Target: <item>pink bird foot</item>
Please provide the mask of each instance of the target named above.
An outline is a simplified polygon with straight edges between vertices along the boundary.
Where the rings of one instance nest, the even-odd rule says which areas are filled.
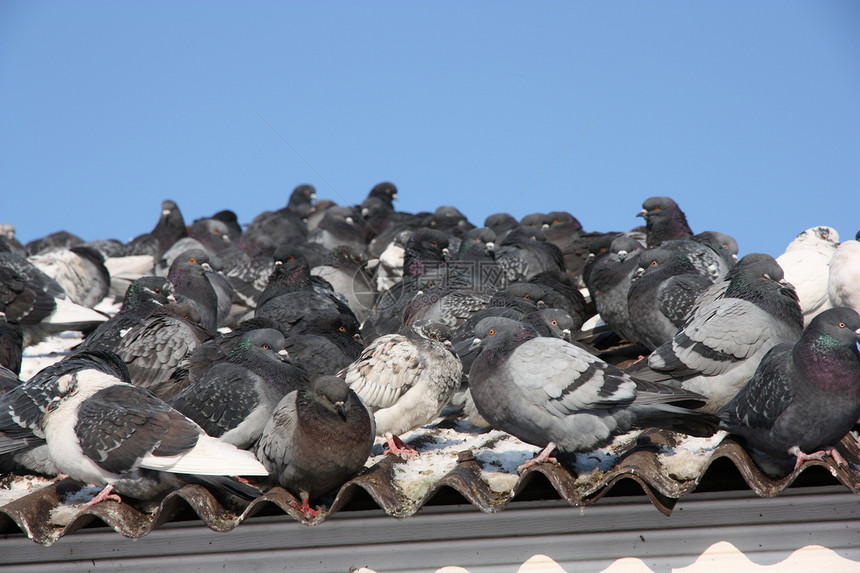
[[[113,493],[113,485],[107,485],[101,492],[84,505],[85,509],[106,500],[112,500],[121,503],[122,501],[121,497],[117,494]]]
[[[540,453],[517,468],[517,472],[521,473],[525,470],[536,465],[542,464],[547,462],[552,463],[557,463],[557,459],[549,456],[557,446],[551,442]]]
[[[405,443],[397,436],[386,436],[386,448],[384,449],[384,453],[399,456],[403,454],[410,456],[417,455],[417,450],[413,447]]]

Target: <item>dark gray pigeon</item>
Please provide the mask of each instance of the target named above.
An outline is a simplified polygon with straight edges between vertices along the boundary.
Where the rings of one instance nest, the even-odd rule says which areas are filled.
[[[333,375],[347,367],[359,357],[364,348],[357,325],[340,315],[335,314],[314,316],[308,322],[307,328],[301,333],[290,333],[285,342],[291,360],[294,365],[305,370],[311,380],[323,375]]]
[[[171,200],[164,200],[161,205],[161,213],[158,221],[153,231],[136,237],[126,245],[123,251],[123,256],[150,255],[156,260],[176,241],[187,236],[187,229],[181,212],[177,204]]]
[[[200,318],[199,322],[203,328],[210,332],[214,332],[217,328],[218,322],[218,294],[207,277],[207,273],[213,270],[205,257],[199,260],[194,256],[187,257],[177,257],[171,265],[167,276],[174,286],[176,296],[180,301],[194,306],[199,314]]]
[[[287,203],[286,209],[298,217],[303,219],[308,217],[313,210],[313,203],[317,196],[316,191],[314,186],[309,184],[300,184],[293,189]]]
[[[23,332],[21,327],[16,321],[9,321],[4,313],[0,311],[0,365],[8,369],[16,375],[20,374],[23,352]]]
[[[703,411],[715,412],[729,401],[751,377],[765,354],[777,344],[796,341],[800,336],[803,324],[802,314],[793,288],[783,278],[782,269],[772,260],[744,265],[731,282],[722,298],[706,305],[670,340],[657,348],[648,358],[647,366],[663,375],[648,380],[660,380],[671,377],[684,388],[703,395],[708,399]],[[633,375],[645,375],[637,372]]]
[[[636,215],[643,217],[646,222],[646,246],[649,248],[659,246],[663,241],[689,239],[693,234],[684,213],[673,199],[659,196],[646,199],[642,205],[642,210]]]
[[[508,281],[513,282],[527,280],[540,272],[552,270],[565,272],[565,265],[563,255],[560,249],[555,245],[546,241],[543,232],[537,227],[518,226],[508,232],[495,249],[497,263],[503,270]]]
[[[722,280],[716,282],[700,293],[688,314],[688,319],[697,314],[700,309],[711,302],[724,297],[727,289],[732,279],[740,273],[744,266],[755,262],[764,261],[769,261],[776,264],[775,259],[770,255],[762,253],[749,253],[734,265]],[[779,276],[783,277],[784,274],[780,269]]]
[[[478,323],[474,344],[482,349],[470,368],[469,378],[470,390],[478,411],[493,427],[510,433],[524,441],[545,448],[528,466],[546,461],[554,449],[564,452],[587,452],[610,442],[613,437],[632,429],[652,426],[681,431],[694,435],[711,435],[716,428],[708,416],[686,409],[701,404],[701,396],[687,391],[639,381],[576,346],[556,338],[539,337],[534,329],[522,323],[502,318],[488,318]]]
[[[375,434],[373,416],[355,393],[341,379],[331,376],[316,378],[309,388],[291,392],[281,400],[264,428],[262,436],[255,449],[257,457],[269,471],[270,479],[298,495],[303,502],[295,507],[307,516],[313,516],[321,512],[310,508],[309,501],[336,488],[362,469],[371,452]]]
[[[751,449],[773,459],[795,458],[795,470],[808,460],[819,459],[829,453],[838,465],[845,465],[845,461],[836,449],[836,444],[849,432],[860,416],[860,315],[852,309],[839,307],[822,312],[814,318],[795,344],[783,343],[773,348],[764,358],[750,381],[719,413],[722,428],[743,438]]]
[[[308,242],[319,244],[329,251],[340,246],[346,246],[361,253],[365,247],[365,232],[362,224],[363,220],[356,216],[355,212],[350,207],[333,206],[327,210],[317,228],[310,232],[308,236]]]
[[[149,499],[169,489],[191,482],[217,484],[234,493],[250,498],[257,497],[252,488],[225,476],[260,476],[268,473],[251,453],[206,435],[201,428],[149,392],[102,371],[91,369],[71,372],[57,378],[54,383],[57,393],[47,406],[41,423],[49,455],[58,471],[74,479],[105,488],[90,504],[109,499],[120,500],[113,492],[139,499]]]
[[[225,362],[214,365],[169,401],[171,406],[201,426],[207,434],[245,449],[250,448],[259,438],[266,423],[278,402],[289,392],[306,387],[310,381],[302,371],[290,365],[283,334],[274,329],[257,329],[243,335],[230,351]]]
[[[636,337],[636,341],[651,350],[671,339],[683,324],[698,295],[713,283],[698,274],[693,266],[681,253],[660,247],[643,251],[639,257],[639,268],[632,278],[628,298],[628,312]]]
[[[391,454],[415,454],[415,449],[403,443],[399,435],[433,421],[447,404],[460,383],[462,368],[461,362],[452,352],[450,329],[442,324],[417,322],[408,335],[392,334],[378,337],[365,349],[357,360],[339,374],[374,414],[377,435],[384,436]]]
[[[324,264],[311,269],[312,276],[318,276],[326,280],[334,290],[344,296],[348,305],[355,315],[359,322],[363,322],[371,313],[377,297],[376,290],[372,283],[372,279],[366,268],[366,263],[361,252],[347,246],[339,246],[330,251]]]
[[[354,312],[338,297],[319,293],[315,289],[307,260],[298,248],[290,245],[283,245],[275,251],[274,266],[268,284],[258,300],[255,317],[272,319],[285,334],[292,331],[303,332],[310,318],[322,314],[338,314],[358,325]]]

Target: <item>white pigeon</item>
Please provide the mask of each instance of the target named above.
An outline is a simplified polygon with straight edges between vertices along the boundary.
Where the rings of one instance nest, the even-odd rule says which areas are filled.
[[[828,295],[832,306],[837,307],[843,306],[852,308],[860,314],[860,240],[850,240],[841,244],[833,255],[830,262],[828,286]]]
[[[57,470],[74,479],[106,488],[94,501],[117,497],[110,491],[140,499],[151,498],[171,488],[195,482],[221,486],[235,493],[249,497],[248,486],[221,476],[267,476],[268,472],[252,453],[207,435],[199,426],[147,391],[102,371],[86,369],[66,374],[56,381],[57,396],[50,402],[44,415],[42,427],[50,456]]]
[[[838,247],[839,237],[837,231],[831,227],[819,226],[804,230],[787,246],[785,252],[776,259],[784,271],[785,279],[795,287],[804,317],[804,324],[808,324],[814,316],[832,307],[828,294],[829,261]]]

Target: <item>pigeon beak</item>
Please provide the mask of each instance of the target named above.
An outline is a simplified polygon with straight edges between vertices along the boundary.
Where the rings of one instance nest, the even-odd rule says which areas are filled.
[[[286,362],[291,363],[291,360],[288,352],[286,349],[278,350],[278,354],[283,362]]]
[[[283,265],[283,261],[277,260],[273,262],[276,267],[282,265]]]
[[[623,261],[627,258],[628,252],[625,250],[621,250],[617,253],[618,255],[620,260]]]
[[[448,259],[450,258],[450,252],[447,248],[443,248],[442,251],[443,258],[447,260]]]
[[[492,252],[494,251],[495,247],[495,246],[494,242],[488,242],[484,245],[486,245],[486,250]]]
[[[482,341],[480,338],[475,338],[472,342],[469,347],[469,352],[470,352],[476,349],[481,345]]]
[[[361,213],[362,217],[366,218],[369,215],[370,211],[368,208],[363,208],[361,211]]]
[[[645,209],[643,209],[637,213],[636,216],[645,218],[647,215],[647,210]]]
[[[318,196],[314,193],[312,193],[309,195],[309,199],[312,201],[316,199],[317,197]]]
[[[174,303],[177,301],[176,297],[172,294],[171,294],[166,297],[169,302]]]
[[[228,234],[224,233],[226,234],[222,234],[221,237],[223,241],[228,243],[230,242],[230,238]]]
[[[738,257],[737,254],[732,254],[731,257],[734,263],[738,261]]]
[[[364,342],[360,334],[361,333],[357,333],[353,335],[353,339],[362,344],[364,343]]]
[[[171,210],[167,209],[169,210],[163,210],[161,214],[163,215],[161,216],[167,216],[171,214]]]
[[[201,266],[205,271],[213,271],[212,267],[208,264],[210,263],[202,263]]]
[[[544,223],[543,225],[542,223],[541,229],[544,230],[544,231],[549,229],[550,227],[550,225],[546,223]]]
[[[541,309],[548,308],[543,300],[537,300],[536,303],[538,308]]]
[[[568,342],[571,341],[571,330],[566,328],[562,330],[562,333],[564,337]]]
[[[345,405],[343,401],[338,401],[334,403],[335,409],[342,420],[346,421],[346,412]]]
[[[639,267],[635,272],[632,278],[636,279],[640,277],[644,274],[645,270],[643,267]]]
[[[354,222],[353,218],[348,216],[348,217],[345,218],[345,221],[349,224],[353,224]]]
[[[443,344],[449,351],[454,352],[454,350],[452,342],[449,340],[445,340],[443,343]]]
[[[391,195],[392,200],[398,200],[398,195],[399,194],[395,193]]]

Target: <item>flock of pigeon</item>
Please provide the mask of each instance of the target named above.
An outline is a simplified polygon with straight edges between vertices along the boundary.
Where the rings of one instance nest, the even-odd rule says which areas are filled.
[[[653,427],[707,437],[722,429],[741,438],[759,461],[796,468],[806,460],[830,455],[836,464],[846,463],[835,447],[860,419],[860,240],[840,242],[834,229],[819,226],[802,232],[777,259],[757,252],[737,260],[738,244],[722,232],[693,233],[678,205],[668,197],[648,197],[639,213],[646,225],[625,233],[585,232],[575,217],[565,211],[530,215],[519,221],[506,214],[493,214],[478,228],[452,206],[417,215],[395,211],[396,187],[388,182],[376,185],[358,207],[317,200],[312,185],[298,186],[283,209],[262,213],[243,229],[233,212],[225,210],[187,225],[176,203],[165,200],[155,229],[130,241],[85,241],[64,231],[22,246],[6,225],[0,247],[0,472],[25,471],[70,478],[105,488],[91,503],[127,496],[146,500],[185,483],[199,483],[250,500],[277,483],[301,498],[301,511],[314,516],[310,502],[333,490],[364,468],[378,436],[392,455],[420,456],[422,452],[399,437],[436,419],[445,409],[458,412],[474,426],[499,429],[543,450],[520,468],[554,461],[553,453],[589,452],[634,429]],[[86,336],[66,357],[21,381],[22,349],[69,329]],[[111,316],[99,306],[115,297],[123,303]]]

